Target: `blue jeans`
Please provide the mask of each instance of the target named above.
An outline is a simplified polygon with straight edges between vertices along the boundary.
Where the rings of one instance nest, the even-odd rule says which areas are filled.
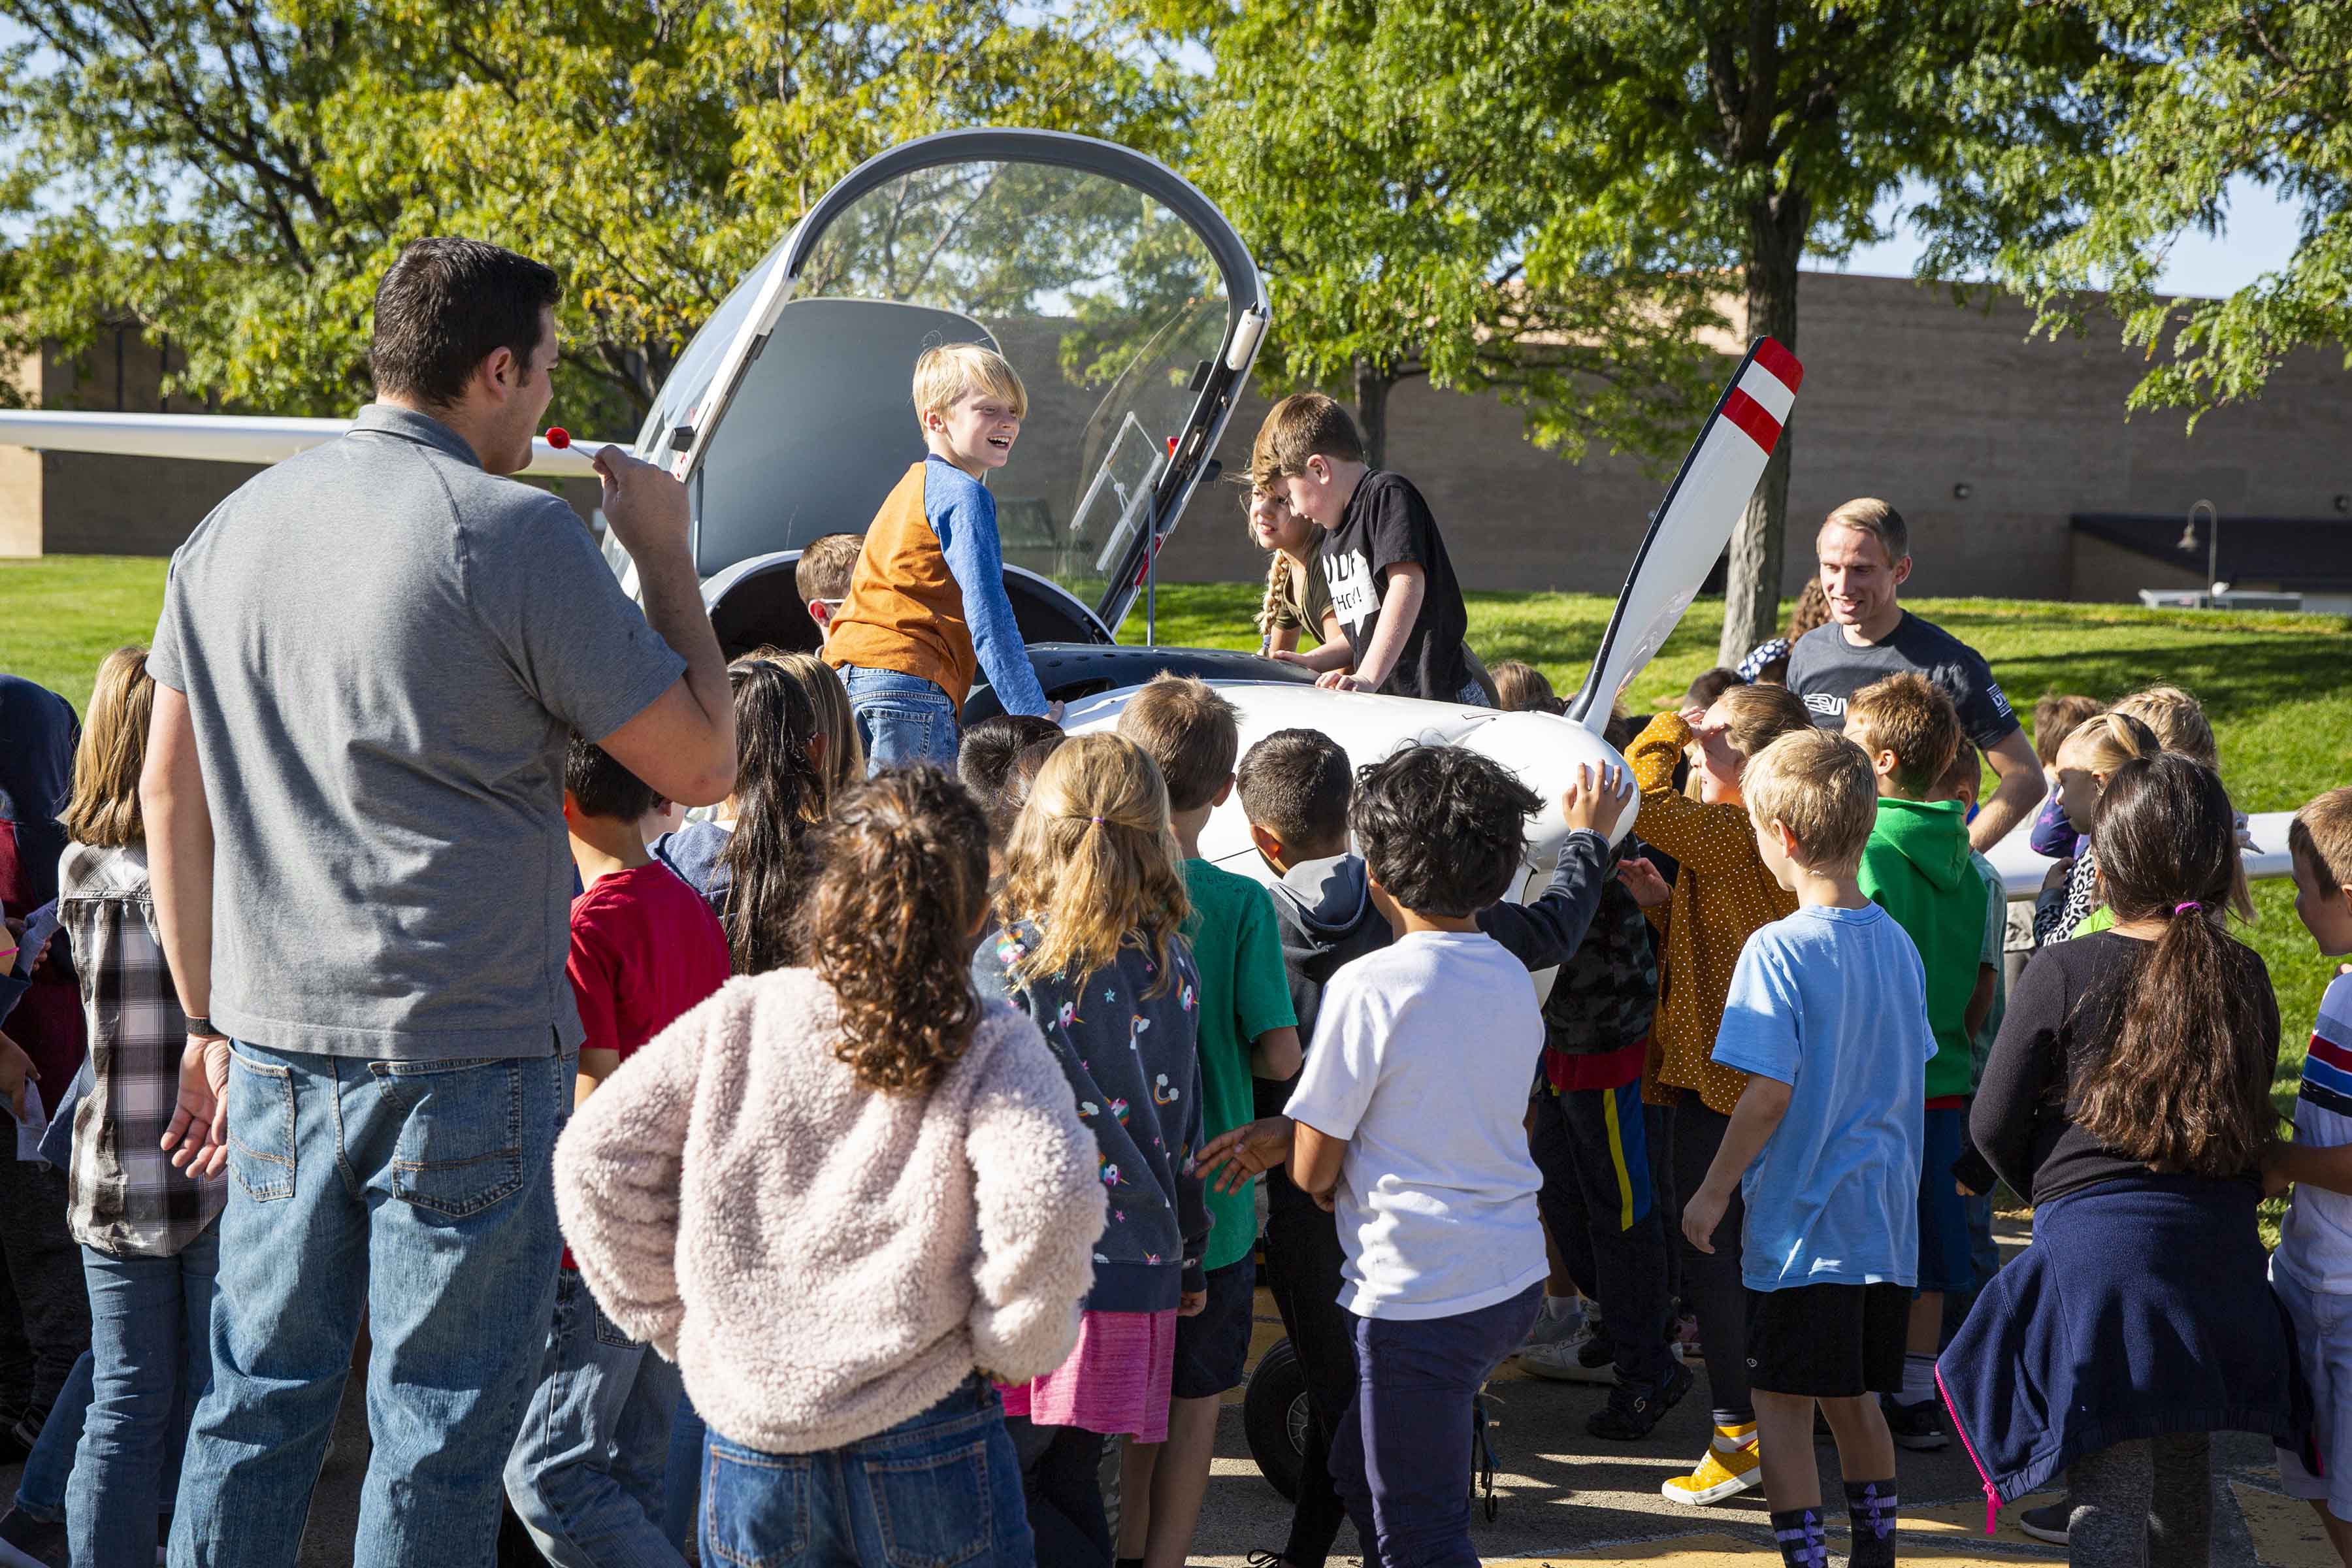
[[[661,1525],[672,1421],[682,1393],[677,1369],[640,1342],[633,1342],[601,1311],[576,1270],[561,1269],[539,1381],[504,1471],[507,1497],[544,1557],[557,1568],[679,1568],[684,1559]]]
[[[956,705],[940,688],[927,679],[892,670],[849,666],[841,671],[858,731],[866,751],[869,777],[885,770],[931,763],[953,772],[960,739]]]
[[[1541,1303],[1540,1283],[1498,1304],[1450,1317],[1409,1321],[1358,1318],[1354,1323],[1358,1381],[1356,1402],[1335,1433],[1330,1470],[1358,1530],[1367,1568],[1478,1568],[1470,1533],[1474,1400],[1487,1376],[1520,1345]]]
[[[742,1447],[712,1431],[707,1437],[701,1555],[705,1564],[760,1564],[761,1568],[857,1568],[861,1564],[955,1564],[981,1568],[1032,1568],[1035,1556],[1024,1506],[1020,1466],[993,1388],[976,1376],[929,1409],[881,1433],[835,1449],[799,1455],[770,1455]]]
[[[14,1507],[33,1519],[50,1525],[64,1522],[69,1479],[92,1393],[94,1355],[87,1351],[76,1361],[23,1466]]]
[[[227,1089],[230,1188],[219,1226],[222,1263],[210,1327],[214,1380],[192,1423],[171,1545],[172,1568],[291,1568],[364,1312],[372,1338],[367,1392],[372,1447],[352,1559],[356,1568],[490,1568],[500,1513],[500,1477],[544,1350],[560,1251],[551,1179],[551,1152],[570,1109],[576,1058],[551,1047],[543,1058],[424,1062],[375,1061],[234,1046]]]
[[[120,1257],[85,1247],[85,1269],[92,1311],[93,1392],[67,1491],[68,1546],[76,1563],[126,1563],[152,1561],[158,1516],[173,1495],[193,1410],[210,1382],[209,1325],[219,1259],[216,1223],[172,1257]]]
[[[663,1523],[665,1536],[683,1552],[697,1550],[702,1458],[707,1436],[707,1427],[682,1388],[673,1418],[666,1471]]]

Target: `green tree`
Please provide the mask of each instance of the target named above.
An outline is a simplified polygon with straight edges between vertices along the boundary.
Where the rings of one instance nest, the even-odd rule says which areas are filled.
[[[2088,155],[2106,133],[2102,106],[2073,89],[2106,54],[2098,30],[2079,10],[2021,0],[1463,0],[1440,7],[1381,6],[1372,0],[1235,0],[1235,10],[1186,17],[1214,44],[1216,107],[1205,116],[1208,175],[1232,208],[1248,215],[1288,305],[1275,371],[1328,382],[1368,366],[1372,383],[1421,369],[1443,384],[1500,384],[1529,408],[1531,436],[1575,453],[1584,433],[1659,455],[1680,445],[1696,411],[1689,337],[1716,299],[1748,335],[1770,334],[1798,353],[1799,262],[1809,251],[1833,257],[1882,237],[1873,207],[1909,178],[1934,194],[1915,217],[1933,233],[1964,231],[1981,245],[2048,236],[2062,216],[2062,197],[2026,176],[1991,183],[1985,171]],[[1785,432],[1734,540],[1722,655],[1728,662],[1774,631],[1794,431]],[[1509,329],[1521,310],[1545,323],[1523,337]]]
[[[1196,175],[1244,232],[1268,278],[1275,325],[1260,360],[1261,382],[1284,391],[1305,383],[1352,396],[1375,465],[1384,457],[1390,392],[1410,378],[1466,392],[1493,392],[1520,409],[1531,439],[1577,458],[1592,440],[1654,458],[1669,454],[1713,368],[1699,334],[1720,324],[1706,279],[1655,267],[1646,252],[1598,253],[1553,221],[1559,205],[1545,171],[1559,135],[1538,11],[1477,0],[1468,8],[1385,5],[1368,0],[1244,0],[1230,11],[1160,12],[1161,24],[1197,33],[1213,47],[1215,63],[1194,140]]]
[[[2040,306],[2043,330],[2083,330],[2091,312],[2120,318],[2123,340],[2155,362],[2129,397],[2134,409],[2186,408],[2192,414],[2256,396],[2284,355],[2300,347],[2333,347],[2352,368],[2352,8],[2332,0],[2095,0],[2089,13],[2116,43],[2113,56],[2084,79],[2083,90],[2116,126],[2112,145],[2051,168],[2009,158],[1991,172],[2000,187],[2057,187],[2080,218],[2056,235],[2028,234],[2004,242],[1958,227],[1930,264],[1952,269],[1985,266]],[[2186,231],[2220,232],[2230,185],[2242,180],[2270,187],[2302,208],[2301,240],[2285,264],[2223,299],[2189,300],[2160,298],[2154,286],[2175,238]]]
[[[788,9],[745,0],[561,0],[531,8],[445,0],[0,0],[29,38],[5,59],[0,121],[15,132],[0,195],[22,237],[0,262],[0,320],[18,348],[48,338],[78,351],[100,318],[124,310],[182,353],[175,386],[255,411],[343,414],[366,395],[365,334],[374,282],[403,243],[427,233],[471,233],[546,258],[565,275],[566,415],[602,434],[632,428],[692,331],[816,196],[861,160],[905,138],[956,124],[1017,121],[1164,146],[1176,109],[1154,74],[1076,22],[1024,20],[1009,0],[831,0]]]

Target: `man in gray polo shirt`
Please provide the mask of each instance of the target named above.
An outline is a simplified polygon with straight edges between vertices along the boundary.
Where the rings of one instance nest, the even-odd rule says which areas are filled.
[[[372,357],[378,395],[345,437],[266,470],[222,503],[176,553],[148,668],[159,684],[142,795],[160,930],[190,1027],[173,1157],[232,1174],[211,1332],[215,1366],[187,1444],[170,1557],[175,1565],[291,1565],[362,1314],[369,1320],[371,1454],[353,1562],[373,1566],[486,1563],[497,1526],[501,1469],[541,1357],[560,1249],[550,1177],[551,1150],[570,1107],[580,1027],[565,971],[572,871],[561,804],[566,738],[586,734],[667,798],[692,805],[722,799],[734,780],[734,736],[727,676],[688,552],[685,492],[666,475],[610,447],[597,457],[608,523],[639,564],[646,610],[626,600],[577,517],[557,497],[504,478],[527,465],[557,355],[553,271],[478,241],[429,238],[405,247],[377,289]]]

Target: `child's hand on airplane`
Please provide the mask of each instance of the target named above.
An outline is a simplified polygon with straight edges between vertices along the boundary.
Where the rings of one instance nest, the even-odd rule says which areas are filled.
[[[1643,857],[1630,857],[1621,862],[1618,870],[1618,878],[1633,893],[1638,905],[1645,909],[1664,908],[1671,901],[1672,889],[1653,862]]]
[[[1563,817],[1568,829],[1597,831],[1604,839],[1611,836],[1635,794],[1626,771],[1611,763],[1596,771],[1591,764],[1581,764],[1560,799]]]

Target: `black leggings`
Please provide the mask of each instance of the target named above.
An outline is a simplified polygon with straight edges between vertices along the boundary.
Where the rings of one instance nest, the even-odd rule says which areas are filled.
[[[2211,1554],[2211,1485],[2209,1434],[2196,1431],[2126,1442],[2075,1460],[2066,1470],[2071,1501],[2068,1562],[2092,1568],[2205,1568]]]
[[[1697,1320],[1710,1389],[1710,1403],[1719,1425],[1753,1419],[1746,1359],[1747,1302],[1741,1270],[1742,1197],[1737,1185],[1713,1238],[1714,1253],[1701,1253],[1685,1240],[1682,1243],[1683,1294]],[[1701,1187],[1728,1126],[1729,1118],[1706,1108],[1694,1093],[1687,1093],[1673,1112],[1674,1172],[1676,1194],[1686,1196]]]
[[[1346,1511],[1330,1473],[1329,1452],[1339,1422],[1349,1413],[1355,1396],[1357,1373],[1351,1314],[1338,1304],[1344,1255],[1334,1217],[1298,1190],[1278,1166],[1264,1176],[1268,1200],[1265,1279],[1307,1382],[1309,1413],[1299,1486],[1284,1560],[1300,1568],[1322,1568]]]
[[[1022,1463],[1024,1489],[1038,1563],[1081,1568],[1112,1568],[1114,1551],[1100,1487],[1100,1467],[1105,1441],[1103,1436],[1078,1428],[1038,1426],[1024,1417],[1007,1416],[1004,1422]]]

